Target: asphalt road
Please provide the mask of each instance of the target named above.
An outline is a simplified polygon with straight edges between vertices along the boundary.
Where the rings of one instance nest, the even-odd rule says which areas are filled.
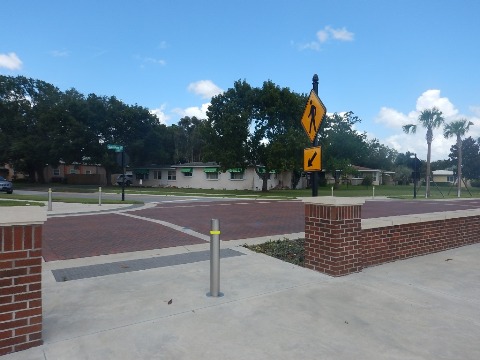
[[[202,202],[221,201],[229,200],[232,201],[242,200],[240,199],[231,198],[213,197],[185,196],[165,195],[136,194],[125,194],[125,200],[129,201],[141,201],[145,203],[171,201],[197,201],[201,199]],[[52,192],[52,198],[79,198],[98,199],[99,195],[98,192],[94,193],[59,192]],[[44,191],[18,190],[15,190],[15,194],[24,195],[48,195],[48,192]],[[102,192],[102,199],[117,200],[121,200],[122,198],[121,194],[116,194],[109,192]]]

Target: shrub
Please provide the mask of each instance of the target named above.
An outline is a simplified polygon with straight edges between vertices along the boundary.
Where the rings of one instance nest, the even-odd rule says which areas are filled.
[[[301,266],[304,266],[304,243],[305,239],[299,239],[293,240],[285,239],[283,240],[269,241],[265,243],[257,245],[243,245],[247,248],[256,252],[265,254],[290,263]]]
[[[471,180],[470,183],[472,187],[480,187],[480,179],[473,179],[475,180]]]
[[[371,176],[368,175],[366,176],[362,179],[362,183],[361,184],[367,187],[371,186],[373,182],[373,180]]]

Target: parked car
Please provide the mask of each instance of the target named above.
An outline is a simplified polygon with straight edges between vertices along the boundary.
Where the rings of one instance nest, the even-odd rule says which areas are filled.
[[[127,175],[129,174],[125,175],[125,186],[130,186],[133,182],[133,175]],[[122,186],[123,180],[124,182],[123,175],[119,175],[116,180],[117,184],[117,185]]]
[[[13,185],[11,182],[0,176],[0,191],[6,192],[8,194],[12,194],[13,190]]]

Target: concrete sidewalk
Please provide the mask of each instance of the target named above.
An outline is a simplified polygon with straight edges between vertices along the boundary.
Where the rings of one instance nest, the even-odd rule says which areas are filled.
[[[221,260],[221,291],[224,297],[214,298],[206,296],[209,291],[209,261],[202,259],[209,243],[43,263],[43,346],[3,356],[2,360],[129,359],[406,359],[480,359],[480,244],[470,246],[365,269],[361,273],[339,278],[334,278],[249,251],[239,245],[267,241],[269,237],[221,242],[221,246],[234,254]],[[55,208],[47,216],[58,216],[126,210],[130,205],[103,206],[54,203]],[[151,265],[139,270],[146,261]]]
[[[253,252],[228,242],[221,244],[243,254],[221,260],[221,290],[224,297],[212,298],[205,295],[209,290],[209,261],[201,261],[61,282],[55,280],[52,270],[111,263],[130,265],[128,261],[164,257],[177,254],[193,254],[208,249],[208,244],[45,263],[43,269],[44,345],[24,351],[3,356],[3,360],[130,359],[387,359],[480,359],[480,244],[465,247],[366,269],[361,273],[339,278],[334,278]]]

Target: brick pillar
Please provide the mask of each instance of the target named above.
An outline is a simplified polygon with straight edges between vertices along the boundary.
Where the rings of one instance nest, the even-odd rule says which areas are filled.
[[[9,353],[26,349],[42,344],[42,313],[41,282],[42,260],[41,254],[42,244],[42,226],[46,219],[46,210],[39,207],[2,207],[2,215],[0,219],[0,349],[0,356]]]
[[[361,227],[361,207],[364,203],[364,199],[352,198],[326,197],[302,198],[305,203],[305,267],[322,272],[332,276],[342,276],[362,270]]]

